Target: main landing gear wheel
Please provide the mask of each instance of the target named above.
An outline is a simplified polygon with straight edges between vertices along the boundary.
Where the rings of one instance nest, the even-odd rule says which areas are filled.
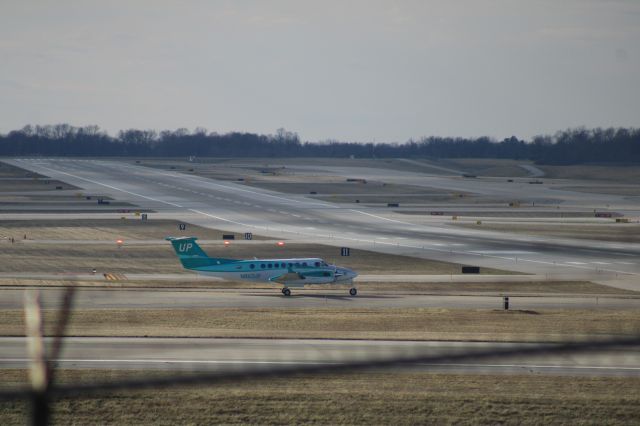
[[[284,296],[290,296],[291,294],[291,293],[290,289],[285,287],[285,288],[282,289],[282,292]]]
[[[357,294],[357,290],[356,288],[352,288],[349,290],[349,294],[352,296],[356,296]]]

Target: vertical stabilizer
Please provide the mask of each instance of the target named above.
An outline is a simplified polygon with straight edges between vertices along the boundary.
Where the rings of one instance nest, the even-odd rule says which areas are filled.
[[[195,237],[165,237],[166,240],[170,241],[176,253],[184,268],[189,269],[197,269],[202,267],[218,265],[235,262],[237,260],[220,258],[213,258],[208,256],[196,242],[197,238]]]

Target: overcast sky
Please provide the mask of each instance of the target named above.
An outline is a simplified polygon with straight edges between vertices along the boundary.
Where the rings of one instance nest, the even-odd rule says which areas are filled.
[[[31,124],[69,123],[75,125],[96,124],[112,133],[125,128],[173,129],[203,127],[217,132],[238,131],[273,133],[280,126],[299,133],[303,140],[403,141],[428,135],[459,136],[525,137],[577,126],[640,126],[640,1],[585,0],[517,1],[344,1],[39,1],[1,0],[0,5],[0,133]]]

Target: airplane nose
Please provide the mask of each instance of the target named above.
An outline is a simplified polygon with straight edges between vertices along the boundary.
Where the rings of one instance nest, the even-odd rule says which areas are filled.
[[[338,280],[341,281],[348,281],[353,279],[358,276],[358,273],[350,269],[346,268],[338,268],[336,271],[336,275],[339,276]]]

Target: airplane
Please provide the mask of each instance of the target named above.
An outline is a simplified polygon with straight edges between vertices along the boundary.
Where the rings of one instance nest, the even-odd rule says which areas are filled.
[[[296,287],[300,288],[308,284],[348,284],[352,285],[349,291],[350,296],[357,296],[357,290],[353,285],[353,280],[358,274],[350,269],[327,264],[324,260],[317,258],[260,259],[244,260],[209,257],[196,242],[197,237],[165,237],[171,243],[184,268],[206,276],[213,276],[230,280],[277,283],[283,285],[282,292],[286,297],[291,295],[290,287]]]

